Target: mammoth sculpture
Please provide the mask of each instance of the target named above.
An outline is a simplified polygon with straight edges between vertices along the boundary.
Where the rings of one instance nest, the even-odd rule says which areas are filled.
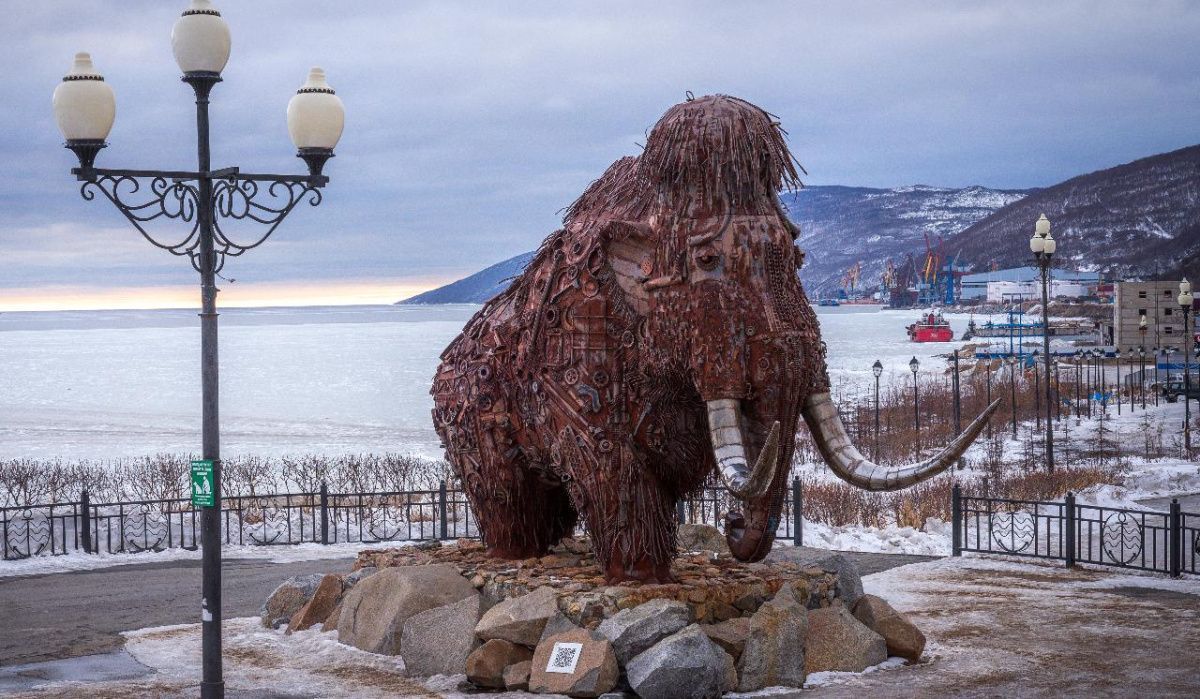
[[[863,489],[894,490],[930,478],[954,463],[976,437],[997,405],[993,404],[945,449],[923,462],[894,469],[873,464],[854,449],[832,402],[818,322],[796,275],[804,254],[795,244],[798,231],[782,210],[777,191],[800,186],[797,167],[778,124],[763,110],[743,100],[721,95],[690,100],[669,109],[651,131],[642,156],[620,158],[567,209],[563,227],[547,238],[525,270],[507,290],[486,304],[444,352],[432,386],[434,423],[474,511],[490,555],[507,559],[542,555],[583,520],[607,581],[670,582],[675,542],[675,502],[699,488],[714,470],[743,508],[726,517],[725,534],[733,556],[744,561],[761,560],[771,548],[778,524],[799,421],[803,417],[824,460],[839,477]]]

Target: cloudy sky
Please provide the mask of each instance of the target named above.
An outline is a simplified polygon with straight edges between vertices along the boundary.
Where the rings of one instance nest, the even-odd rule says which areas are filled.
[[[385,301],[399,298],[530,249],[555,228],[559,211],[615,158],[637,152],[648,127],[686,92],[738,94],[779,115],[812,184],[1031,187],[1200,141],[1200,2],[878,2],[461,2],[225,0],[216,2],[233,29],[233,53],[212,105],[214,166],[238,165],[245,171],[299,171],[285,128],[285,105],[311,65],[322,65],[347,106],[347,130],[327,173],[333,178],[321,207],[296,211],[267,245],[227,265],[224,303]],[[43,0],[6,6],[0,44],[4,100],[0,123],[0,308],[193,305],[195,276],[186,263],[150,247],[106,201],[83,202],[50,110],[50,94],[78,51],[88,51],[117,93],[117,119],[100,167],[185,169],[194,167],[194,109],[171,55],[168,33],[185,0]]]

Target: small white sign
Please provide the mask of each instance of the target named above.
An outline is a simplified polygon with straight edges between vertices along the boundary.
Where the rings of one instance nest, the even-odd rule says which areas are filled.
[[[573,674],[578,663],[582,650],[582,643],[555,642],[545,671],[552,673]]]

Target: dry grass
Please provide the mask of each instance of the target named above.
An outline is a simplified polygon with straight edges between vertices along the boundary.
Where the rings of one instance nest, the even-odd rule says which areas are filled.
[[[1021,500],[1056,500],[1071,492],[1076,492],[1098,484],[1119,483],[1121,475],[1118,469],[1093,466],[1076,466],[1056,469],[1054,473],[1040,472],[1016,472],[1000,478],[986,476],[968,479],[959,478],[950,473],[895,493],[872,493],[839,481],[826,481],[810,476],[802,479],[804,517],[834,526],[884,527],[892,524],[921,528],[930,516],[948,522],[951,517],[951,491],[956,481],[966,494]]]

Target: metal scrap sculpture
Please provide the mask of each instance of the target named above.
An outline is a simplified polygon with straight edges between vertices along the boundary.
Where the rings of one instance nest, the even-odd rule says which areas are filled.
[[[781,208],[777,191],[801,185],[779,124],[761,109],[740,99],[719,95],[690,100],[669,109],[652,130],[642,156],[618,159],[567,211],[563,228],[548,237],[522,275],[478,312],[443,354],[432,388],[435,424],[475,512],[490,555],[512,559],[542,555],[583,519],[607,581],[670,582],[675,540],[675,502],[699,488],[714,470],[745,509],[728,514],[724,533],[735,558],[758,561],[769,551],[778,525],[799,419],[803,415],[828,466],[847,482],[871,490],[895,490],[934,476],[960,457],[995,408],[994,403],[945,449],[925,462],[889,469],[867,461],[852,445],[831,398],[818,322],[796,275],[804,254],[794,243],[798,232]]]

